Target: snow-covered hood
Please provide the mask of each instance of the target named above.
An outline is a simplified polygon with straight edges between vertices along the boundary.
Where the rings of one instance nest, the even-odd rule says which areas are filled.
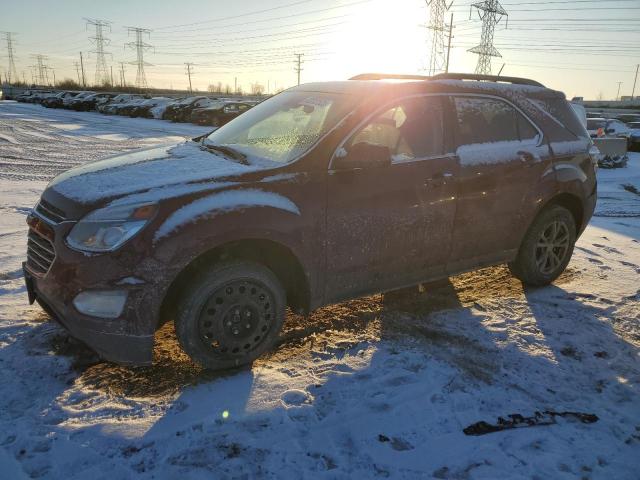
[[[202,149],[196,142],[189,141],[184,143],[156,147],[116,156],[70,169],[57,177],[49,184],[48,188],[65,197],[81,204],[91,204],[107,200],[116,199],[138,193],[144,193],[146,197],[151,192],[158,192],[158,199],[174,196],[172,192],[186,192],[190,190],[188,183],[215,181],[223,178],[227,181],[233,181],[232,177],[264,168],[264,166],[244,165]]]

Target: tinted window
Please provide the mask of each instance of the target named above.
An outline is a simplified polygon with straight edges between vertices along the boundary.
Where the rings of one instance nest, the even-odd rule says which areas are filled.
[[[459,144],[476,144],[519,140],[518,125],[518,112],[512,107],[506,103],[495,99],[470,97],[454,97],[458,125],[459,139]]]
[[[443,138],[443,110],[441,97],[415,97],[403,101],[397,105],[382,112],[361,129],[350,141],[349,146],[364,142],[388,147],[395,163],[440,155],[444,153]]]
[[[540,134],[529,121],[522,115],[516,111],[515,114],[517,118],[517,123],[519,136],[521,140],[529,140],[534,139]]]

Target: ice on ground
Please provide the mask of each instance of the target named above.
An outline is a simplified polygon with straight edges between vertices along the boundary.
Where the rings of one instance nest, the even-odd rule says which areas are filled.
[[[0,420],[0,474],[1,478],[84,479],[336,478],[451,479],[498,478],[637,479],[640,466],[640,282],[640,197],[622,185],[640,186],[640,154],[631,154],[627,169],[598,171],[600,198],[595,217],[579,241],[567,272],[550,287],[526,290],[501,266],[461,275],[437,285],[428,285],[425,292],[409,291],[366,297],[320,309],[308,319],[289,314],[278,350],[243,371],[213,374],[202,371],[179,352],[170,323],[158,333],[154,367],[134,369],[103,363],[53,323],[38,306],[28,306],[19,268],[26,248],[25,216],[54,172],[99,157],[106,140],[91,137],[129,132],[139,140],[115,143],[101,153],[105,155],[137,146],[146,138],[178,134],[184,126],[153,120],[113,119],[90,114],[46,110],[34,105],[0,104],[0,132],[8,132],[18,117],[52,139],[37,155],[35,142],[17,134],[18,145],[0,141],[0,155],[7,166],[0,167]],[[554,426],[518,429],[477,437],[464,436],[463,428],[480,420],[491,422],[512,413],[527,415],[546,410],[591,412],[600,418],[596,424],[562,421]],[[100,152],[85,155],[54,126],[58,121],[87,125],[76,138]],[[45,181],[32,180],[38,171]]]

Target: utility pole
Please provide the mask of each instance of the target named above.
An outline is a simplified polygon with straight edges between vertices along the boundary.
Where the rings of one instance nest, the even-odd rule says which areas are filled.
[[[300,85],[300,74],[302,70],[301,66],[303,62],[301,58],[304,54],[293,53],[295,54],[293,55],[297,57],[295,70],[297,74],[297,85]]]
[[[450,23],[449,28],[448,41],[446,58],[445,73],[449,73],[449,67],[450,55],[452,35],[453,21],[453,13],[451,13]]]
[[[51,67],[47,67],[48,70],[51,70],[53,77],[53,87],[57,86],[56,85],[56,82],[55,69]]]
[[[86,79],[85,74],[83,60],[83,56],[81,51],[80,54],[80,62],[82,77],[82,86],[85,87],[86,87]]]
[[[191,78],[192,70],[191,70],[194,64],[189,62],[185,62],[184,64],[185,64],[189,81],[189,92],[192,93],[193,93],[192,89],[192,85]]]
[[[482,26],[481,41],[479,45],[468,50],[469,52],[478,54],[479,56],[475,71],[476,74],[491,75],[491,57],[502,57],[493,44],[494,33],[495,27],[504,16],[508,16],[508,14],[500,4],[498,0],[485,0],[481,2],[472,4],[471,8],[477,8],[479,17],[482,21]]]
[[[12,32],[1,32],[6,40],[8,56],[8,69],[5,73],[5,77],[7,78],[7,83],[11,84],[11,80],[14,79],[14,81],[19,81],[19,78],[15,64],[14,53],[13,40],[12,36],[16,34]]]
[[[429,22],[428,28],[431,32],[431,51],[429,67],[429,75],[434,75],[445,68],[446,58],[444,48],[444,33],[445,29],[444,16],[445,12],[451,7],[453,0],[447,7],[446,0],[425,0],[430,9]]]
[[[616,95],[616,99],[614,100],[618,101],[619,99],[619,95],[621,84],[624,83],[620,81],[616,83],[618,84],[618,87],[617,93]]]
[[[150,37],[151,30],[149,29],[137,27],[127,27],[129,34],[133,32],[136,36],[135,42],[130,42],[124,45],[136,50],[137,58],[135,62],[129,62],[130,64],[137,65],[136,82],[136,86],[139,88],[147,88],[147,82],[145,74],[144,66],[152,65],[144,61],[144,52],[153,46],[143,41],[143,37],[145,34]]]
[[[78,80],[78,85],[80,85],[82,84],[80,74],[80,63],[78,62],[74,62],[74,64],[73,64],[76,69]]]
[[[95,27],[95,37],[88,37],[96,45],[96,50],[91,53],[96,53],[96,63],[95,84],[98,85],[109,83],[109,75],[105,58],[105,55],[110,53],[104,51],[104,46],[110,43],[109,39],[104,38],[103,32],[103,28],[108,27],[111,32],[110,22],[97,19],[84,18],[88,27],[90,25]]]
[[[119,62],[121,67],[120,70],[121,85],[124,89],[126,83],[125,76],[125,62]]]
[[[111,86],[114,86],[113,68],[113,67],[111,64],[110,68],[111,84]]]
[[[634,99],[635,89],[638,75],[639,67],[640,69],[640,64],[637,64],[636,69],[636,71],[634,79],[633,87],[631,97],[632,102]]]

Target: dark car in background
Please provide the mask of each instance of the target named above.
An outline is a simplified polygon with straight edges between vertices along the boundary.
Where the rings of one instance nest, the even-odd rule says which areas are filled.
[[[629,141],[629,150],[640,151],[640,121],[637,122],[632,122],[626,123],[630,130]]]
[[[96,110],[101,113],[108,114],[114,114],[119,106],[132,100],[145,98],[145,95],[131,94],[118,94],[107,102],[101,104],[96,106]]]
[[[70,102],[70,106],[73,110],[80,111],[90,111],[95,110],[97,106],[108,103],[115,95],[108,93],[93,93],[95,94],[88,95],[81,98],[76,98]]]
[[[253,107],[251,103],[217,100],[219,101],[212,101],[208,106],[201,108],[196,108],[191,112],[190,121],[195,124],[219,127],[227,123],[237,116]]]
[[[29,217],[28,248],[24,271],[30,303],[37,301],[74,335],[109,360],[130,364],[151,364],[155,331],[172,319],[180,345],[192,359],[209,369],[236,368],[250,363],[277,343],[287,307],[302,313],[343,300],[436,280],[486,266],[507,263],[513,275],[528,285],[549,285],[567,268],[575,243],[591,218],[596,202],[595,149],[585,129],[562,94],[531,80],[509,77],[447,74],[389,82],[384,75],[371,74],[344,81],[299,85],[270,98],[210,134],[182,144],[150,148],[77,167],[58,176],[47,187]]]
[[[163,119],[175,122],[188,121],[190,117],[191,111],[195,108],[206,106],[211,100],[209,97],[203,96],[193,96],[179,99],[168,105],[163,115]]]
[[[158,118],[161,118],[161,111],[159,115],[154,115],[155,109],[158,107],[166,106],[172,101],[170,98],[164,97],[153,97],[142,101],[130,110],[129,115],[131,117]]]
[[[74,107],[72,107],[75,102],[81,101],[85,98],[89,96],[94,94],[96,92],[86,91],[82,91],[84,92],[80,92],[73,96],[69,97],[63,99],[62,107],[66,109],[71,109]]]
[[[640,122],[640,114],[621,114],[614,117],[618,120],[626,124],[628,124],[632,122]]]
[[[46,98],[40,103],[44,106],[48,108],[62,108],[64,100],[68,98],[73,98],[76,94],[76,92],[60,92],[55,95]]]

